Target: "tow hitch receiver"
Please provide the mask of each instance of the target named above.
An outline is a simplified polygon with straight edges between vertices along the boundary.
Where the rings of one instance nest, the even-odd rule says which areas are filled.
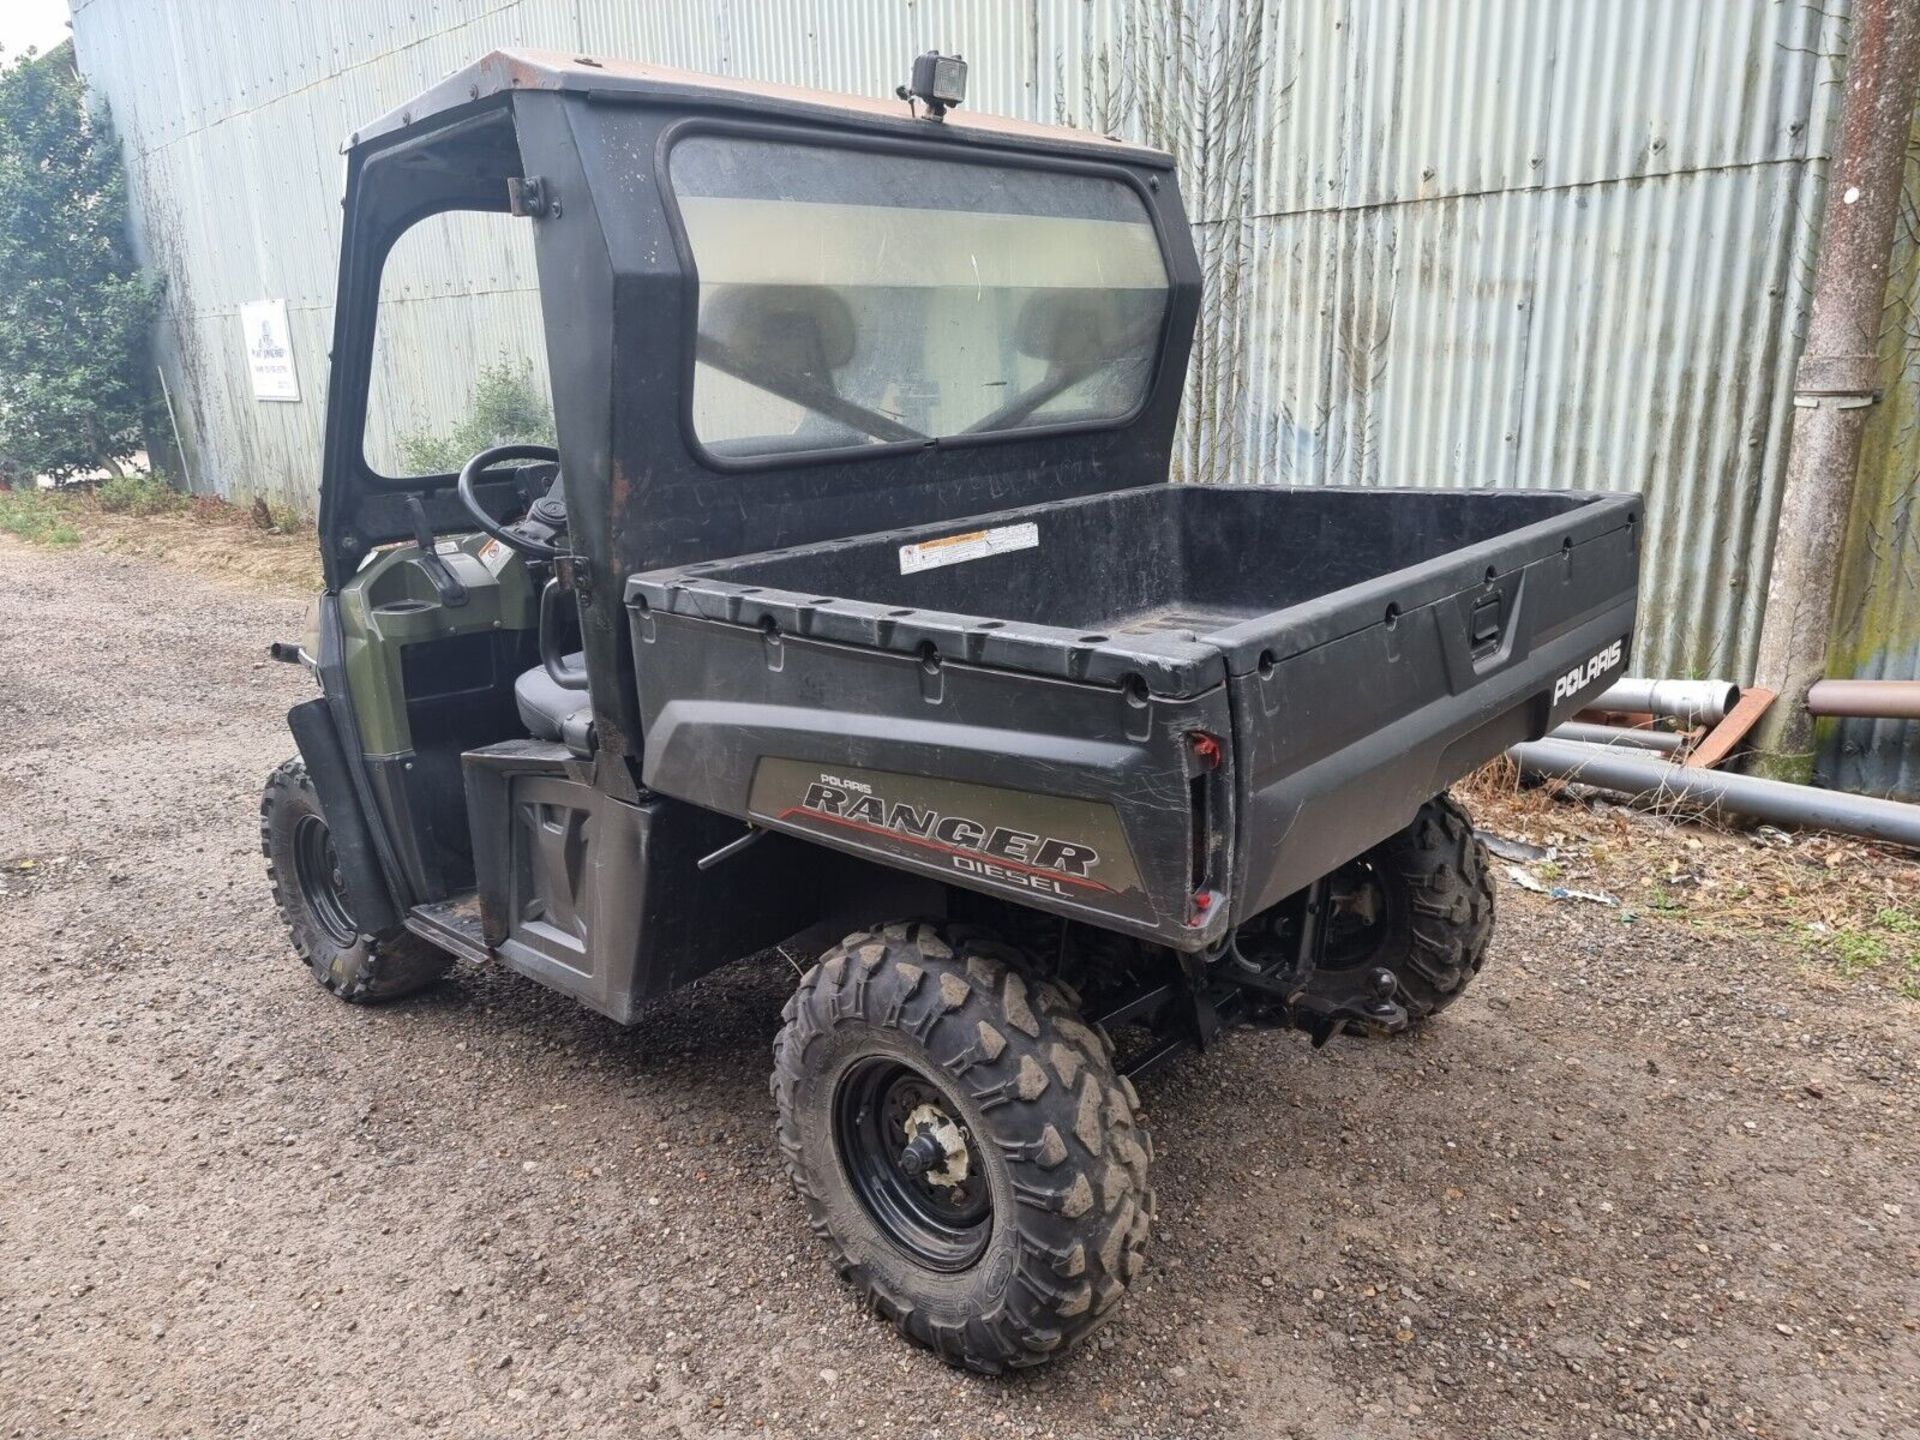
[[[1176,980],[1144,981],[1139,987],[1111,998],[1094,1016],[1110,1032],[1144,1020],[1159,1032],[1154,1043],[1121,1063],[1122,1072],[1135,1078],[1189,1048],[1207,1049],[1233,1021],[1304,1030],[1316,1049],[1349,1030],[1379,1037],[1407,1030],[1413,1019],[1401,1000],[1398,975],[1386,965],[1325,965],[1333,897],[1325,880],[1310,886],[1267,921],[1232,933],[1207,955],[1189,957]]]
[[[1269,1010],[1272,1017],[1308,1032],[1315,1049],[1350,1028],[1376,1035],[1399,1033],[1411,1024],[1407,1010],[1394,999],[1399,983],[1393,971],[1385,966],[1372,968],[1357,984],[1351,981],[1337,988],[1326,983],[1330,976],[1300,976],[1298,971],[1263,972],[1250,968],[1232,973],[1233,984],[1257,995],[1271,1007],[1277,1001],[1278,1011]],[[1237,952],[1232,962],[1240,966],[1249,965]]]
[[[1330,969],[1326,966],[1330,929],[1337,902],[1333,889],[1324,877],[1310,885],[1264,935],[1258,959],[1248,953],[1237,932],[1228,937],[1211,968],[1215,976],[1251,998],[1255,1015],[1268,1023],[1286,1024],[1307,1031],[1317,1049],[1350,1027],[1374,1035],[1398,1033],[1410,1025],[1409,1013],[1395,998],[1399,982],[1393,970],[1381,964],[1358,969]]]

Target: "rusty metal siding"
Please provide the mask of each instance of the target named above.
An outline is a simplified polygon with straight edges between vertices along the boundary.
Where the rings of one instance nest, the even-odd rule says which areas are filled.
[[[1253,221],[1246,303],[1250,367],[1231,433],[1214,437],[1212,478],[1297,483],[1642,489],[1648,498],[1647,605],[1638,661],[1652,673],[1743,673],[1756,640],[1790,402],[1791,328],[1804,311],[1802,177],[1789,170],[1668,176],[1630,184],[1464,196],[1410,205]],[[1680,250],[1666,238],[1682,230],[1693,244]],[[1754,295],[1779,295],[1787,304],[1755,305]]]
[[[183,413],[210,488],[311,493],[337,239],[338,138],[491,45],[525,43],[870,94],[890,92],[914,52],[934,46],[968,55],[978,108],[1088,126],[1166,145],[1178,154],[1210,292],[1193,363],[1178,473],[1215,482],[1640,487],[1649,493],[1646,618],[1636,663],[1659,672],[1747,674],[1756,642],[1825,155],[1846,30],[1845,0],[1628,0],[1547,6],[1532,0],[539,0],[344,0],[329,6],[270,6],[236,26],[222,0],[82,0],[74,23],[82,66],[123,126],[145,252],[169,275]],[[253,402],[230,318],[244,299],[287,296],[307,403],[281,407]],[[447,283],[411,319],[456,333],[473,256],[449,253]],[[435,391],[456,398],[461,377],[449,373]]]

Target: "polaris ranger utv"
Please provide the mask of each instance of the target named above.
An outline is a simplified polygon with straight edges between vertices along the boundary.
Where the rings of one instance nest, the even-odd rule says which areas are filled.
[[[650,1000],[728,961],[798,937],[833,940],[797,985],[773,1052],[778,1142],[811,1224],[846,1279],[905,1334],[953,1363],[989,1372],[1036,1363],[1085,1339],[1140,1271],[1154,1208],[1132,1077],[1242,1021],[1386,1034],[1428,1017],[1460,996],[1487,954],[1494,895],[1470,824],[1445,787],[1513,743],[1545,734],[1619,669],[1634,619],[1640,504],[1633,495],[1170,484],[1171,454],[1201,278],[1169,156],[1096,136],[965,114],[956,64],[925,56],[899,98],[874,103],[561,55],[493,53],[350,142],[319,524],[326,587],[300,646],[321,693],[289,714],[299,754],[268,783],[261,827],[276,901],[318,982],[347,1001],[395,998],[434,982],[455,958],[506,965],[625,1024]],[[454,474],[395,480],[366,458],[379,281],[395,240],[430,216],[490,211],[532,233],[558,444],[489,447]]]

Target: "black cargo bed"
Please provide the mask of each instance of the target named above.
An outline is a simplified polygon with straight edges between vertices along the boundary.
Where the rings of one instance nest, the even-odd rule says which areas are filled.
[[[1156,485],[907,530],[884,532],[634,576],[628,604],[819,638],[1097,683],[1143,682],[1159,694],[1190,694],[1369,624],[1622,526],[1638,507],[1637,497],[1550,491],[1474,491]]]
[[[660,793],[893,865],[1190,950],[1217,944],[1233,920],[1262,912],[1406,824],[1424,801],[1507,747],[1566,719],[1622,666],[1634,617],[1639,497],[1531,491],[1402,491],[1162,485],[639,575],[626,589],[645,732],[644,784]],[[996,843],[1098,860],[1068,875],[1048,861],[1004,864]]]

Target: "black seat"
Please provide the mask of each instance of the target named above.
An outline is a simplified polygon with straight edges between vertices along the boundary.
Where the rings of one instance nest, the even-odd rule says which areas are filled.
[[[584,753],[589,747],[587,735],[592,721],[589,691],[564,687],[554,682],[543,666],[534,666],[515,680],[514,691],[518,712],[529,733],[536,738],[561,742]],[[564,657],[563,663],[571,669],[583,665],[583,653],[577,652]]]

